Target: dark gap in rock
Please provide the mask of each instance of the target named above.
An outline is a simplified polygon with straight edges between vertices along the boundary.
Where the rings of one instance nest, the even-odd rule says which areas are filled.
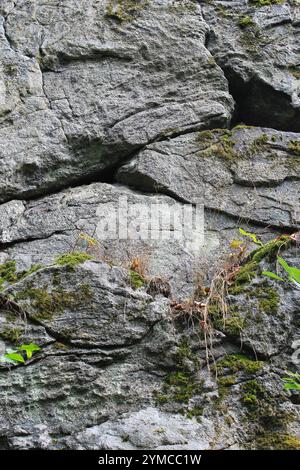
[[[295,405],[300,405],[300,394],[293,394],[290,398],[291,403],[293,403]]]
[[[8,439],[6,436],[1,436],[0,439],[0,450],[9,450],[10,447]]]
[[[231,124],[233,127],[238,124],[242,123],[246,125],[271,128],[282,131],[296,132],[300,132],[300,110],[293,107],[290,96],[281,91],[276,90],[271,86],[265,83],[257,77],[253,77],[247,82],[235,71],[229,67],[223,67],[224,74],[228,81],[230,94],[233,96],[236,104]]]

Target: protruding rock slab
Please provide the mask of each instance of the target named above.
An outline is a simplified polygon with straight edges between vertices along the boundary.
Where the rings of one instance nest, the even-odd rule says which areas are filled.
[[[151,144],[126,165],[120,168],[117,177],[118,181],[140,189],[152,191],[156,190],[175,196],[177,199],[193,203],[204,204],[206,208],[220,211],[235,217],[270,226],[297,227],[300,221],[299,177],[300,173],[300,134],[280,132],[269,129],[238,127],[231,131],[223,130],[205,131],[181,136],[169,141]]]
[[[299,40],[300,22],[299,5],[295,2],[279,1],[270,1],[268,5],[257,0],[226,2],[216,0],[209,2],[201,2],[204,19],[210,27],[207,46],[217,62],[223,69],[229,81],[231,93],[237,102],[236,117],[239,122],[258,126],[269,127],[286,131],[300,132],[299,65]]]
[[[15,197],[28,197],[59,188],[79,179],[93,178],[111,168],[135,150],[152,141],[183,132],[210,127],[226,127],[230,121],[233,104],[224,75],[204,45],[207,28],[198,5],[189,0],[177,7],[172,0],[140,2],[141,8],[129,7],[128,2],[73,0],[57,4],[39,0],[34,3],[27,1],[5,3],[0,12],[0,41],[2,64],[0,83],[0,156],[2,163],[0,175],[0,202]]]

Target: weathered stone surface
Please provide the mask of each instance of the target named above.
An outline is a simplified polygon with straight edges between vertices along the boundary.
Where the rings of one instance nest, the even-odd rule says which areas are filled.
[[[299,110],[299,6],[286,1],[261,7],[258,1],[138,0],[134,1],[110,0],[100,1],[2,0],[0,6],[0,449],[122,449],[300,449],[299,392],[285,389],[283,379],[289,370],[296,372],[300,331],[300,286],[269,279],[261,272],[265,270],[285,276],[275,259],[280,253],[291,266],[299,267],[299,236],[281,236],[299,230],[300,119]],[[205,205],[205,223],[201,220],[197,231],[189,230],[182,239],[183,206],[185,202]],[[152,207],[160,207],[165,213],[174,208],[180,215],[167,227]],[[3,355],[11,350],[22,351],[25,363],[9,362]],[[240,226],[256,234],[262,242],[251,243],[237,231]],[[129,232],[120,234],[118,224],[127,211],[129,206]],[[40,346],[29,359],[19,347],[31,343]],[[276,241],[254,252],[250,251],[272,238]],[[82,262],[70,263],[78,251]],[[153,226],[145,223],[151,213]],[[103,230],[111,233],[103,240]]]
[[[201,450],[209,448],[209,443],[215,436],[214,431],[209,420],[205,420],[200,424],[196,422],[190,421],[179,415],[171,415],[167,413],[161,412],[156,408],[148,408],[137,412],[133,413],[115,422],[109,421],[101,425],[93,427],[75,436],[79,448],[92,450],[103,449],[125,449],[129,450],[140,449],[171,450],[169,449],[186,450]]]
[[[221,66],[229,80],[231,92],[238,104],[236,118],[249,124],[289,131],[300,131],[299,69],[299,38],[300,22],[299,5],[295,2],[272,2],[268,5],[262,5],[257,1],[223,1],[203,2],[202,9],[204,18],[210,28],[207,44],[217,63]]]
[[[183,330],[178,323],[171,320],[170,301],[160,296],[153,298],[145,292],[146,288],[135,290],[131,288],[127,271],[99,262],[88,261],[71,269],[67,266],[52,266],[41,269],[3,291],[2,295],[19,305],[19,313],[5,305],[1,313],[1,335],[5,347],[14,347],[15,339],[2,335],[4,326],[10,328],[19,326],[22,321],[29,331],[41,328],[35,339],[42,349],[23,365],[2,365],[0,369],[0,431],[2,448],[27,449],[205,449],[238,448],[271,446],[272,437],[279,435],[283,446],[285,436],[299,434],[299,412],[290,393],[283,391],[281,376],[290,365],[289,346],[279,338],[287,327],[291,343],[299,334],[299,289],[289,291],[296,302],[291,310],[290,295],[280,294],[281,315],[274,311],[268,313],[276,327],[261,335],[266,320],[252,322],[251,328],[242,332],[245,336],[240,345],[237,337],[226,333],[214,343],[214,358],[218,369],[218,382],[214,374],[209,374],[206,366],[204,342],[199,341],[201,330],[196,335],[193,328]],[[255,362],[254,353],[261,357],[270,353],[268,361]],[[247,351],[248,357],[239,355],[241,345]],[[294,252],[290,251],[286,256],[292,264]],[[251,321],[255,308],[244,316]],[[265,261],[263,265],[273,269],[273,263]],[[275,344],[279,347],[271,350],[267,347]],[[46,291],[42,297],[36,294],[42,290]],[[239,306],[245,314],[244,305],[240,301]],[[255,284],[244,287],[251,290]],[[20,318],[20,312],[27,316]]]
[[[171,0],[148,2],[136,11],[137,17],[127,18],[127,6],[123,7],[125,20],[116,16],[112,1],[69,0],[61,4],[49,1],[21,1],[4,3],[0,25],[2,75],[0,93],[0,153],[3,164],[0,176],[0,201],[17,196],[27,197],[45,192],[85,177],[93,178],[148,142],[182,132],[215,126],[226,127],[231,117],[232,102],[224,75],[204,46],[207,27],[202,18],[200,7],[188,0],[178,9]]]
[[[200,264],[204,266],[211,249],[218,245],[218,238],[212,233],[206,244],[206,257],[201,251],[202,239],[197,240],[193,234],[186,238],[178,230],[178,239],[172,238],[172,224],[167,226],[161,222],[160,213],[154,214],[151,224],[157,227],[156,231],[146,230],[145,235],[137,231],[148,217],[150,228],[151,206],[180,210],[182,220],[182,204],[169,197],[152,194],[152,196],[136,193],[124,187],[98,183],[67,190],[41,199],[29,202],[23,201],[10,201],[0,206],[1,229],[0,238],[3,247],[0,257],[2,262],[12,259],[17,260],[18,270],[26,270],[36,263],[51,263],[60,254],[66,253],[73,249],[87,249],[87,242],[80,237],[82,233],[96,238],[98,242],[91,250],[91,254],[98,259],[106,260],[129,269],[134,259],[140,260],[146,276],[158,276],[168,279],[173,289],[173,295],[188,296],[194,287],[196,274]],[[125,199],[128,209],[127,225],[129,237],[119,240],[119,224],[114,233],[114,213],[116,218],[123,206],[119,202]],[[123,213],[124,217],[127,213],[125,208]],[[164,240],[164,232],[167,236]]]
[[[249,128],[236,127],[232,131],[218,130],[184,135],[168,141],[151,144],[118,171],[118,181],[140,189],[151,191],[157,190],[188,202],[203,204],[208,208],[218,210],[237,217],[272,226],[297,227],[299,223],[299,213],[300,203],[298,190],[300,165],[299,146],[300,134],[279,132],[271,129]]]

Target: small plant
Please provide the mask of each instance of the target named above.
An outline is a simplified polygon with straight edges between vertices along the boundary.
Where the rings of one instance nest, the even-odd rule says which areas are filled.
[[[239,230],[240,234],[251,239],[254,243],[260,246],[262,246],[264,245],[262,241],[257,238],[256,234],[249,232],[248,232],[241,228],[239,228]]]
[[[0,356],[0,362],[16,364],[17,363],[21,363],[25,364],[26,360],[31,359],[34,352],[39,351],[41,348],[37,345],[33,343],[29,343],[31,344],[25,344],[21,345],[18,349],[14,350],[15,349],[7,349],[4,355]],[[24,355],[25,353],[25,357],[24,359]]]
[[[300,390],[300,374],[298,373],[293,373],[289,371],[287,371],[288,376],[283,378],[284,386],[285,389],[288,390]]]
[[[289,265],[282,257],[278,256],[277,259],[279,263],[287,274],[288,278],[287,280],[279,276],[275,273],[268,271],[263,271],[263,273],[262,274],[272,279],[279,280],[277,281],[284,282],[293,282],[296,286],[300,288],[300,269]]]

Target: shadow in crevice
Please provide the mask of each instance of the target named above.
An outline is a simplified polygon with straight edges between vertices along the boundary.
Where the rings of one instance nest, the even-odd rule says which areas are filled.
[[[247,83],[235,71],[228,67],[223,67],[224,73],[228,81],[230,94],[233,96],[236,104],[232,120],[232,126],[242,123],[247,125],[270,128],[282,131],[296,132],[300,132],[300,110],[293,107],[290,96],[281,91],[276,90],[271,86],[256,77],[251,78]]]

